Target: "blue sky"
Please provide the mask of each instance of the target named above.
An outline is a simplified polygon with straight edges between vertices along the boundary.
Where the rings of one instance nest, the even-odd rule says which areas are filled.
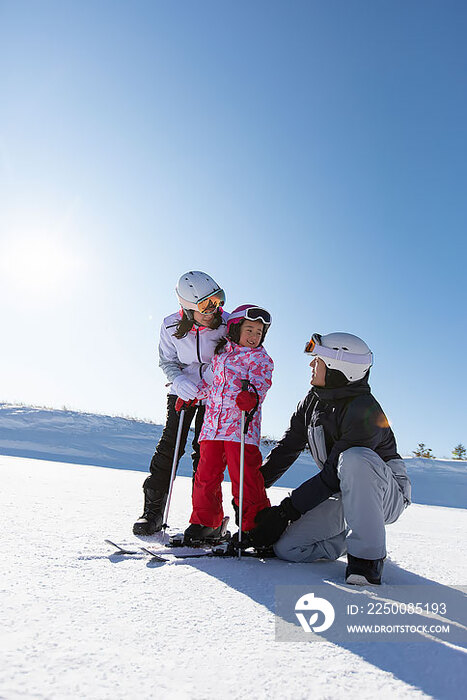
[[[180,274],[190,269],[206,270],[227,290],[227,310],[247,301],[267,306],[275,318],[265,345],[276,363],[274,382],[263,409],[263,433],[280,437],[296,404],[309,390],[309,367],[302,348],[312,332],[350,331],[365,338],[376,356],[370,383],[393,425],[401,452],[408,455],[422,440],[440,457],[447,456],[458,442],[466,443],[464,354],[467,342],[465,305],[467,145],[467,7],[463,1],[247,1],[23,2],[0,2],[0,308],[2,323],[0,399],[149,418],[162,423],[165,411],[164,377],[157,365],[157,344],[161,319],[178,308],[173,288]]]

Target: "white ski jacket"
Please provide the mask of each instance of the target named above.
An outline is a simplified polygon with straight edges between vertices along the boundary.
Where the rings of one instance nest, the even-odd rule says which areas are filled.
[[[229,313],[222,311],[222,324],[215,330],[205,327],[194,325],[185,337],[179,339],[173,336],[182,313],[181,311],[172,314],[165,318],[161,326],[159,349],[159,365],[167,377],[170,395],[176,393],[171,386],[174,379],[181,374],[196,385],[200,383],[209,367],[216,346],[219,340],[226,335]]]

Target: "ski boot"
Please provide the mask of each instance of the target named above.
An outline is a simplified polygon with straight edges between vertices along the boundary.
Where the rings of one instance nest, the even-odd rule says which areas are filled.
[[[164,510],[167,497],[167,493],[154,490],[147,487],[144,491],[145,496],[144,511],[141,517],[133,524],[133,534],[141,536],[150,536],[161,530],[163,525]]]
[[[346,570],[345,576],[347,584],[360,585],[380,585],[384,563],[384,559],[370,560],[355,557],[347,553],[348,564]]]
[[[182,544],[185,546],[189,546],[194,547],[206,545],[216,545],[223,541],[230,539],[230,532],[227,531],[227,527],[229,518],[225,517],[219,527],[215,528],[198,524],[191,524],[184,532]],[[175,542],[172,543],[176,546]]]

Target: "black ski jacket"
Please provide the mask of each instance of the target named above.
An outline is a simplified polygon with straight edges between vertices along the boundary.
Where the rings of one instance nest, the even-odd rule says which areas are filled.
[[[272,486],[289,468],[306,446],[308,441],[313,456],[321,471],[293,491],[291,495],[293,505],[303,514],[340,490],[340,484],[337,472],[337,466],[339,455],[348,448],[356,446],[371,448],[386,462],[392,459],[401,459],[398,453],[395,438],[381,407],[371,393],[366,376],[364,379],[341,388],[333,389],[314,387],[300,403],[291,418],[290,425],[277,445],[266,458],[261,469],[264,479],[266,488]]]

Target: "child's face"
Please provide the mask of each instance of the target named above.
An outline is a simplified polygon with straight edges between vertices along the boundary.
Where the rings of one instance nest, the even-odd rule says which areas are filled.
[[[262,321],[255,321],[245,320],[241,326],[239,344],[239,346],[256,348],[260,344],[263,332],[263,325]]]

